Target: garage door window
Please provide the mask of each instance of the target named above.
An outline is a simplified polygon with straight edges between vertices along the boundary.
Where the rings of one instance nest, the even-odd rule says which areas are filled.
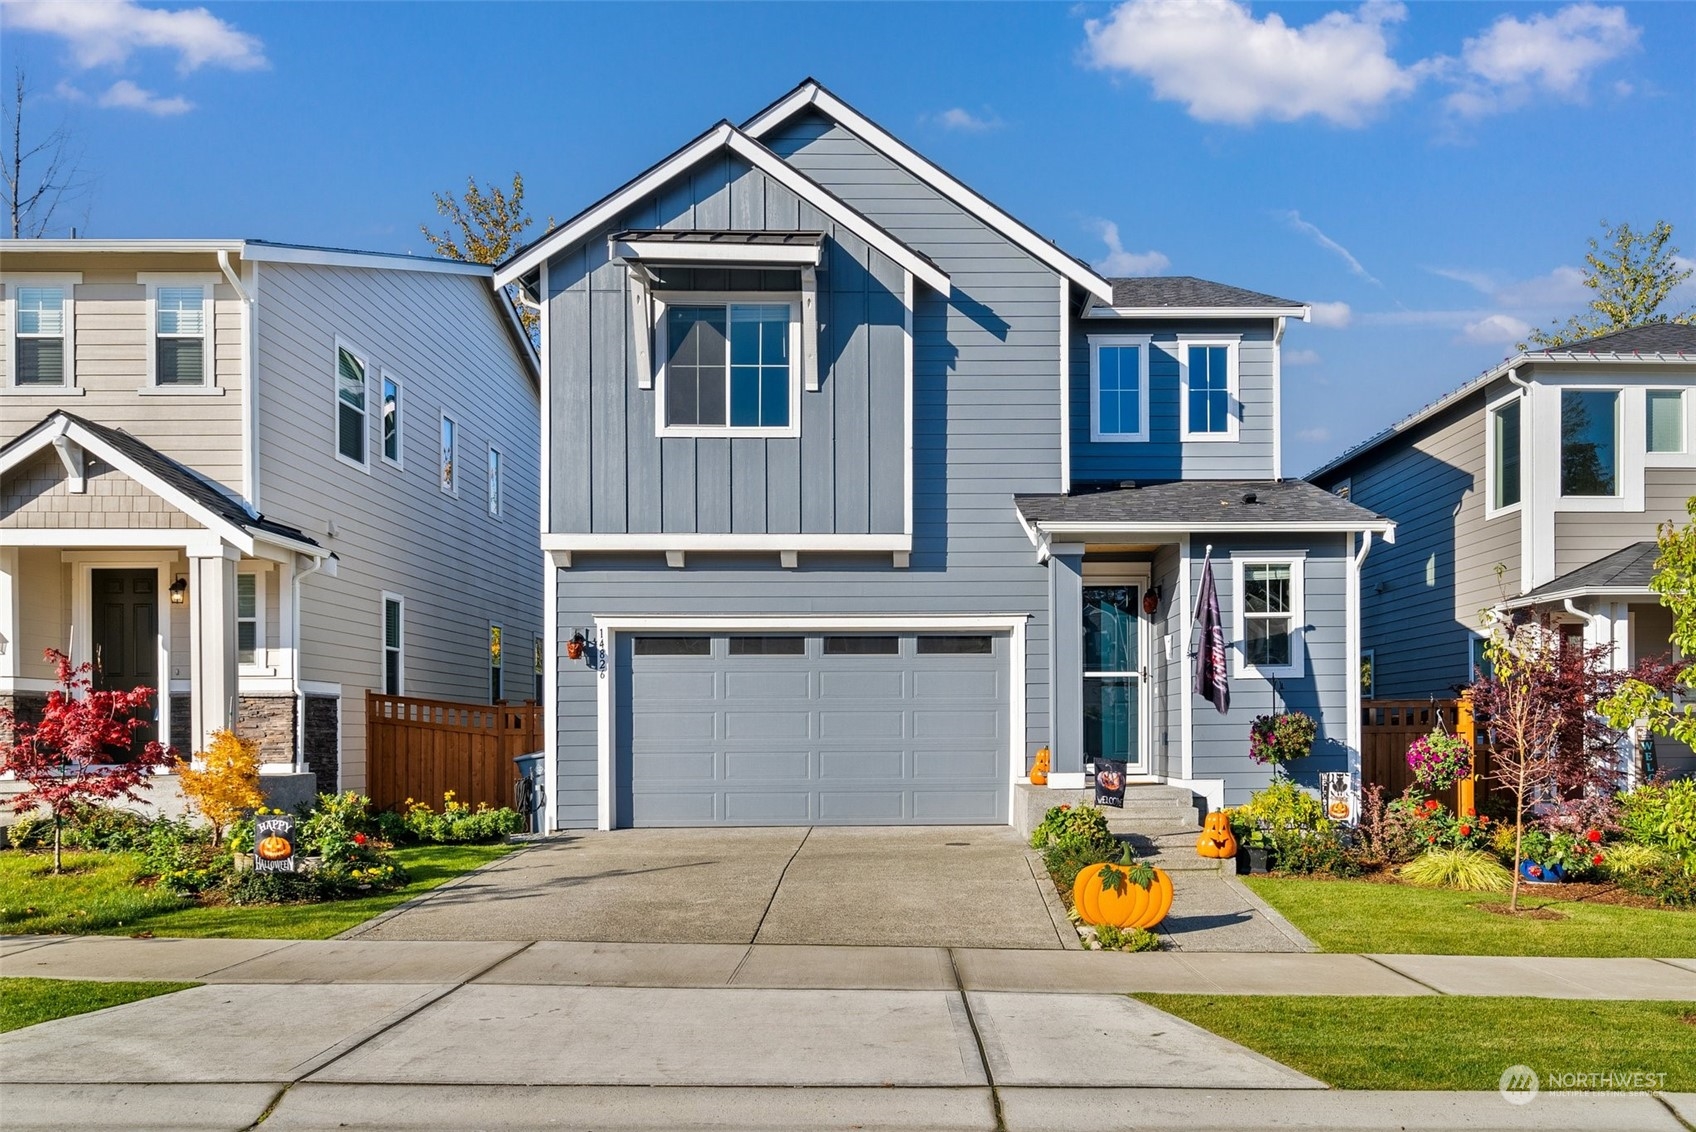
[[[899,651],[899,638],[895,636],[827,636],[823,638],[823,651],[825,655],[897,655]]]
[[[733,636],[728,639],[729,656],[800,656],[805,654],[805,638],[794,636]]]
[[[706,656],[710,654],[711,637],[695,637],[668,636],[666,637],[636,637],[633,642],[634,652],[638,655],[665,656]]]
[[[918,636],[916,643],[917,655],[985,655],[993,653],[992,640],[988,635],[935,635],[933,636]]]

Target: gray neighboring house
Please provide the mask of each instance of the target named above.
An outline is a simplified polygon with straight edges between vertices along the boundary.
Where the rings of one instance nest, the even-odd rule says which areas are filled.
[[[1487,620],[1497,612],[1533,609],[1588,645],[1609,645],[1617,669],[1670,652],[1671,615],[1650,589],[1658,524],[1686,522],[1686,504],[1696,487],[1696,328],[1666,323],[1620,331],[1562,348],[1519,354],[1313,472],[1310,480],[1398,522],[1397,545],[1374,555],[1364,568],[1362,644],[1371,667],[1364,691],[1386,699],[1446,696],[1470,681],[1481,660]],[[1661,765],[1676,774],[1696,772],[1696,760],[1686,748],[1661,739],[1657,751]]]
[[[1192,278],[1106,279],[965,186],[811,80],[738,127],[724,121],[499,266],[495,283],[519,282],[543,312],[543,544],[551,625],[546,774],[557,827],[1008,822],[1035,750],[1052,747],[1054,788],[1081,789],[1094,757],[1125,757],[1135,783],[1177,783],[1216,804],[1241,801],[1270,776],[1246,757],[1249,719],[1278,705],[1306,709],[1321,719],[1320,749],[1300,773],[1358,768],[1356,579],[1361,555],[1392,523],[1309,485],[1281,479],[1278,435],[1279,343],[1286,320],[1309,314],[1299,303]],[[1232,643],[1230,714],[1190,694],[1191,613],[1209,547]]]
[[[422,258],[237,240],[0,240],[4,308],[0,355],[0,706],[36,710],[54,683],[42,651],[52,646],[97,665],[101,684],[165,688],[152,734],[186,753],[204,748],[210,731],[230,725],[261,740],[266,774],[311,769],[323,790],[364,786],[366,690],[475,702],[536,698],[541,622],[541,556],[537,545],[539,379],[535,354],[487,267]],[[492,667],[491,633],[501,632],[501,671]]]

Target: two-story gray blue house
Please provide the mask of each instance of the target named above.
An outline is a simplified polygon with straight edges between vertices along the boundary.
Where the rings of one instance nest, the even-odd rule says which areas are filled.
[[[1107,279],[966,187],[811,80],[740,126],[722,122],[498,267],[496,284],[518,282],[541,311],[544,370],[542,543],[549,560],[547,785],[557,827],[807,824],[1008,823],[1035,750],[1053,748],[1053,787],[1080,789],[1095,757],[1127,759],[1133,782],[1184,785],[1216,805],[1239,802],[1270,777],[1246,755],[1250,718],[1286,706],[1318,716],[1322,740],[1300,775],[1355,767],[1360,560],[1389,521],[1279,471],[1279,342],[1287,319],[1308,317],[1303,304],[1190,278]],[[1192,608],[1209,548],[1233,654],[1229,713],[1190,693]]]

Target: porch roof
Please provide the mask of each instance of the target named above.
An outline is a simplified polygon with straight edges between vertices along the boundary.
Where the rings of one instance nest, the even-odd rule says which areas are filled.
[[[1393,521],[1300,479],[1273,480],[1195,480],[1103,487],[1080,484],[1064,495],[1015,495],[1015,504],[1023,520],[1044,532],[1055,535],[1101,531],[1218,531],[1222,530],[1341,531],[1367,530],[1391,534]]]
[[[1653,539],[1637,542],[1569,572],[1518,597],[1501,603],[1503,608],[1517,608],[1581,597],[1605,595],[1622,596],[1650,596],[1655,593],[1650,587],[1659,553],[1658,543]]]

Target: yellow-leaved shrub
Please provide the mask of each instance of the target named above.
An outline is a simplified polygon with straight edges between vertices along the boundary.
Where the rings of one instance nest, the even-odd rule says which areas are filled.
[[[259,784],[259,742],[242,737],[229,730],[217,730],[208,749],[199,754],[198,759],[203,765],[198,770],[186,759],[179,764],[179,772],[182,790],[192,806],[212,827],[214,844],[221,844],[224,830],[264,803]]]

